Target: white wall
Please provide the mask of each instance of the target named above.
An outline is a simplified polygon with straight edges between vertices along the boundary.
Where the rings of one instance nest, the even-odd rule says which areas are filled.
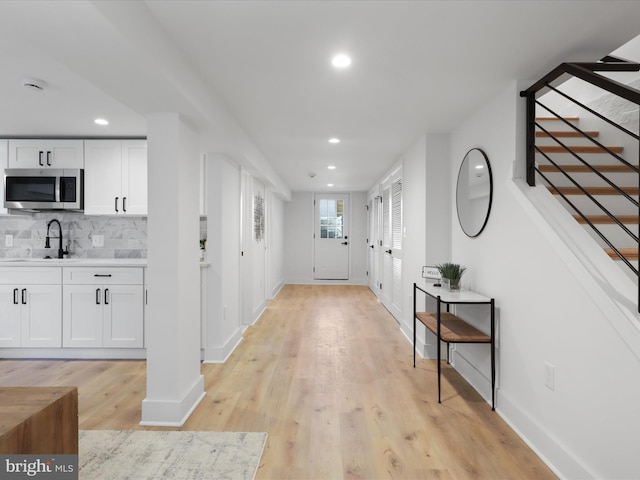
[[[203,272],[206,277],[204,284],[204,293],[206,297],[206,314],[203,327],[203,361],[208,362],[224,362],[241,340],[242,327],[240,295],[240,169],[235,163],[218,154],[207,154],[206,158],[207,212],[207,259],[210,266]]]
[[[571,252],[560,247],[543,223],[538,223],[528,200],[512,179],[512,161],[524,162],[523,133],[524,101],[518,97],[519,86],[514,83],[459,126],[451,135],[451,184],[455,183],[455,174],[464,155],[472,147],[482,148],[488,156],[494,175],[494,195],[492,212],[485,230],[479,237],[472,239],[463,234],[452,214],[452,259],[470,268],[462,283],[486,295],[495,297],[498,311],[499,374],[497,404],[498,411],[563,478],[637,479],[640,465],[637,447],[640,436],[640,376],[639,346],[617,334],[612,325],[612,311],[595,302],[587,287],[591,281],[579,275],[580,270],[573,267]],[[488,386],[489,353],[480,346],[461,346],[456,353],[456,367],[473,382],[487,398],[490,394]],[[545,387],[545,361],[555,366],[555,390]],[[465,311],[466,318],[486,329],[487,324],[480,311]]]
[[[413,330],[413,282],[420,286],[426,282],[422,277],[422,267],[449,261],[451,240],[450,230],[452,210],[449,201],[451,190],[450,184],[449,151],[449,134],[425,134],[403,155],[403,222],[405,233],[403,240],[403,307],[401,329],[406,336],[412,340]],[[435,358],[436,354],[435,337],[422,326],[418,324],[417,333],[417,351],[422,357]],[[416,299],[419,305],[424,305],[424,294],[419,294]]]
[[[313,204],[314,194],[310,192],[293,192],[292,201],[285,204],[284,213],[285,224],[284,231],[284,250],[286,254],[284,260],[284,277],[287,283],[327,283],[327,281],[316,281],[313,277],[313,246],[314,208]],[[350,208],[351,214],[349,242],[350,254],[350,280],[339,283],[366,284],[367,252],[366,236],[367,214],[365,206],[367,199],[366,192],[350,192]]]
[[[268,200],[269,212],[267,224],[268,260],[268,267],[269,277],[268,292],[269,298],[273,298],[284,285],[284,229],[285,221],[284,214],[285,210],[284,203],[281,198],[271,192],[268,192]]]

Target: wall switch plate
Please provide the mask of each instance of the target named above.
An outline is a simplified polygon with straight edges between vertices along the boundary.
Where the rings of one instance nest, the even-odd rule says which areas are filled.
[[[104,247],[104,236],[102,235],[93,235],[92,238],[92,246],[95,247]]]
[[[5,247],[12,247],[13,245],[13,235],[9,234],[8,234],[6,235],[5,236]]]
[[[555,367],[551,364],[547,362],[545,362],[545,386],[551,390],[553,391],[555,388]]]

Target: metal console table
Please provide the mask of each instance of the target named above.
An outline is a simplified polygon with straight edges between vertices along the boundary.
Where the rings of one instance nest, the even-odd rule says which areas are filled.
[[[413,301],[413,339],[414,369],[416,365],[416,321],[419,321],[437,337],[438,403],[441,403],[441,342],[450,343],[486,343],[491,345],[491,379],[492,397],[491,402],[492,410],[495,410],[495,300],[467,290],[455,291],[449,291],[442,287],[436,287],[430,284],[420,288],[414,282]],[[484,333],[469,324],[457,316],[449,312],[450,306],[458,304],[486,304],[490,306],[490,336]],[[436,300],[437,307],[435,312],[417,312],[416,308],[418,291]],[[446,304],[446,311],[442,312],[441,304]],[[449,348],[447,348],[447,363],[449,363]]]

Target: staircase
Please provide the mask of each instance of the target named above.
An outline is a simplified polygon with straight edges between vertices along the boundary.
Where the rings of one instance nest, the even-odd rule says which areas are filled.
[[[571,127],[579,128],[580,119],[576,117],[537,117],[536,121],[535,142],[536,150],[535,159],[540,177],[550,191],[602,247],[611,258],[620,264],[624,271],[635,278],[635,273],[628,266],[638,267],[638,230],[639,218],[638,211],[639,177],[632,165],[621,162],[619,158],[632,164],[637,164],[637,152],[633,152],[635,160],[626,160],[624,146],[606,144],[599,131],[584,131],[584,135]],[[596,140],[599,144],[594,144],[590,139]]]

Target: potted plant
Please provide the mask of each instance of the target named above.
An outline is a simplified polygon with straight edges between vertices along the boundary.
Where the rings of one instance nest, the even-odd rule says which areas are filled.
[[[442,284],[450,290],[460,290],[460,281],[463,275],[467,268],[458,264],[448,262],[442,264],[436,265],[436,267],[440,273],[442,278]]]

